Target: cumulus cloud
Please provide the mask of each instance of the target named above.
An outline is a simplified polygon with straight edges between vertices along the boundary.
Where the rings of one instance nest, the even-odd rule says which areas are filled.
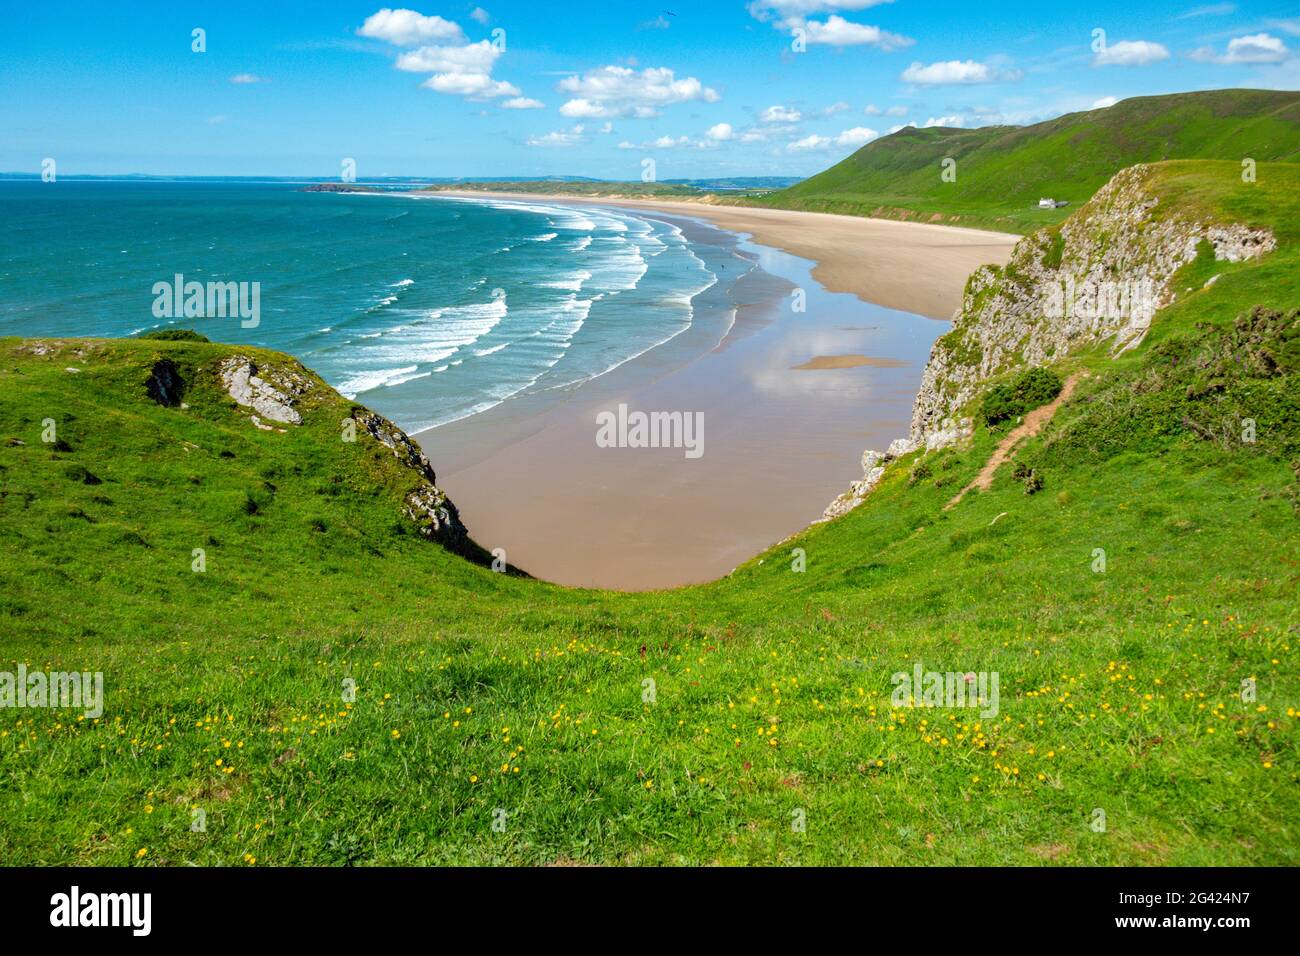
[[[665,67],[637,70],[629,67],[610,65],[565,78],[556,88],[574,97],[561,106],[560,112],[567,117],[613,118],[627,116],[638,118],[657,116],[662,107],[690,101],[715,102],[721,98],[716,91],[705,86],[695,77],[677,78],[673,70]]]
[[[837,136],[835,141],[837,146],[859,146],[879,137],[879,132],[865,127],[855,127],[844,131]]]
[[[486,39],[475,43],[458,46],[427,46],[399,55],[395,66],[400,70],[413,72],[464,73],[490,73],[502,51]]]
[[[932,117],[928,119],[922,128],[942,127],[957,128],[964,128],[965,124],[964,118],[959,115],[947,115],[949,116]]]
[[[849,21],[837,15],[831,15],[823,22],[812,20],[788,23],[791,29],[802,28],[807,43],[834,46],[870,45],[887,52],[913,45],[915,41],[909,37],[885,31],[878,27]]]
[[[907,115],[908,109],[902,106],[895,106],[889,107],[883,110],[875,105],[871,104],[864,108],[864,114],[868,116],[878,116],[901,117]]]
[[[436,16],[428,17],[411,10],[385,8],[370,16],[357,31],[360,35],[383,39],[397,46],[420,46],[400,54],[395,63],[396,68],[402,71],[433,74],[420,85],[439,93],[461,96],[476,102],[503,97],[513,97],[519,104],[506,108],[537,108],[543,104],[524,98],[518,87],[506,81],[493,79],[492,72],[503,51],[502,47],[486,39],[471,43],[466,40],[458,24]],[[479,22],[486,23],[489,15],[476,7],[470,16]],[[427,44],[426,40],[445,40],[454,42]]]
[[[1170,58],[1170,52],[1163,44],[1142,40],[1133,41],[1123,40],[1108,45],[1095,53],[1092,61],[1094,66],[1114,65],[1127,66],[1143,66],[1162,61]]]
[[[585,142],[585,126],[578,124],[567,130],[555,131],[539,136],[531,136],[526,141],[526,145],[533,147],[557,147],[562,148],[575,146]]]
[[[1290,51],[1282,40],[1267,33],[1261,33],[1234,38],[1228,41],[1226,53],[1218,55],[1210,47],[1203,47],[1193,52],[1192,58],[1204,62],[1211,62],[1225,65],[1248,64],[1269,64],[1282,62],[1288,58]]]
[[[1114,96],[1105,96],[1093,102],[1090,108],[1092,110],[1108,108],[1117,102],[1117,98]]]
[[[421,85],[436,92],[461,96],[475,100],[491,99],[504,96],[521,97],[521,91],[510,82],[494,80],[485,73],[439,73],[425,80]]]
[[[538,100],[521,96],[517,96],[505,101],[500,104],[503,109],[521,110],[538,109],[544,108],[545,104]]]
[[[765,22],[772,20],[785,21],[795,18],[800,18],[815,14],[832,13],[838,10],[855,11],[893,2],[891,0],[752,0],[747,8],[753,17]]]
[[[760,121],[767,124],[792,124],[799,123],[802,119],[802,114],[798,109],[786,107],[782,105],[774,105],[764,109],[760,115]]]
[[[878,137],[877,131],[864,127],[855,127],[843,131],[835,136],[812,134],[788,143],[786,147],[787,152],[795,153],[821,151],[837,147],[856,148]]]
[[[395,45],[405,46],[437,40],[461,40],[464,34],[458,24],[438,16],[425,16],[413,10],[384,8],[369,16],[356,32],[361,36],[383,40]]]
[[[733,127],[727,123],[720,123],[710,127],[706,134],[709,139],[720,142],[731,140],[734,135]]]
[[[1004,70],[989,64],[970,60],[938,61],[928,65],[917,62],[912,63],[900,76],[903,81],[910,84],[926,86],[949,85],[967,85],[1017,81],[1021,78],[1020,72],[1015,70]]]
[[[829,137],[813,134],[808,135],[808,136],[790,143],[787,147],[787,151],[794,152],[820,150],[829,147],[832,141]]]

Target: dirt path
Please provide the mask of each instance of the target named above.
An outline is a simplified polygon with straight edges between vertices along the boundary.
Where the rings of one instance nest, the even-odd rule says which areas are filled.
[[[990,487],[997,470],[1007,461],[1015,447],[1024,439],[1036,435],[1053,417],[1060,405],[1070,397],[1078,381],[1088,374],[1085,370],[1070,376],[1064,383],[1061,391],[1053,401],[1028,413],[1021,424],[1011,431],[998,445],[977,476],[966,486],[944,507],[946,511],[960,502],[967,492],[973,489],[986,490]]]

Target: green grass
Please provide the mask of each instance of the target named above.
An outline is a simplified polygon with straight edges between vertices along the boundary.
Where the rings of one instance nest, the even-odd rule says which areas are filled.
[[[800,534],[710,585],[642,594],[580,591],[493,573],[419,537],[399,513],[412,476],[374,441],[340,442],[338,423],[354,406],[322,386],[286,433],[259,431],[219,388],[212,366],[233,347],[196,341],[0,339],[0,667],[103,671],[107,709],[97,722],[63,710],[0,711],[0,853],[6,863],[173,864],[637,863],[642,864],[1300,864],[1300,666],[1296,648],[1299,316],[1249,315],[1250,306],[1295,307],[1296,196],[1238,193],[1210,166],[1171,163],[1157,171],[1178,201],[1255,217],[1276,229],[1283,248],[1255,263],[1187,266],[1192,293],[1160,313],[1148,343],[1112,362],[1099,349],[1058,366],[1092,370],[1047,429],[1015,454],[1043,480],[1034,495],[1004,466],[989,489],[944,512],[1002,435],[978,427],[969,447],[902,459],[858,510]],[[925,669],[999,673],[1000,713],[985,720],[968,710],[892,708],[890,674]],[[188,385],[182,409],[149,400],[143,382],[158,359],[172,358]],[[1207,290],[1191,280],[1216,267],[1223,277]],[[1257,441],[1239,440],[1246,415],[1257,419]],[[45,419],[54,419],[60,445],[41,441]],[[193,548],[206,550],[206,572],[191,571]],[[195,807],[206,813],[206,833],[190,830]],[[1255,679],[1258,700],[1241,699],[1244,679]]]
[[[1109,108],[1067,115],[1027,127],[906,129],[869,143],[839,164],[790,188],[750,202],[782,208],[929,221],[1023,233],[1061,221],[1120,170],[1137,163],[1181,159],[1221,159],[1239,164],[1248,157],[1260,162],[1300,162],[1300,93],[1247,90],[1224,90],[1127,99]],[[1034,208],[1040,196],[1070,201],[1070,206],[1050,211]],[[956,181],[941,180],[942,162],[950,157],[956,161]]]

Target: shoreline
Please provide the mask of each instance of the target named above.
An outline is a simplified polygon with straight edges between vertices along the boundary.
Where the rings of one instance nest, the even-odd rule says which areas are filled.
[[[490,199],[636,209],[706,220],[719,228],[751,238],[754,242],[813,262],[812,277],[828,292],[848,292],[869,303],[904,312],[949,321],[960,306],[967,277],[981,264],[1004,264],[1020,235],[929,223],[859,217],[834,214],[653,199],[588,199],[564,195],[442,189],[413,195]]]
[[[486,549],[503,548],[509,561],[537,577],[567,586],[646,590],[701,583],[724,576],[748,559],[813,523],[859,473],[862,449],[887,442],[905,431],[930,346],[944,327],[910,313],[863,301],[864,288],[831,292],[813,277],[824,264],[745,237],[700,215],[694,203],[681,212],[636,202],[635,209],[681,226],[692,241],[710,248],[721,267],[748,262],[751,271],[712,293],[731,297],[736,320],[722,335],[703,329],[673,350],[654,349],[607,374],[555,394],[518,396],[477,415],[412,434],[438,466],[439,481],[457,505],[474,539]],[[692,460],[678,448],[599,448],[595,437],[597,417],[618,407],[699,416],[706,452]],[[561,197],[470,195],[445,198],[559,204]],[[936,245],[923,243],[912,264],[933,272]],[[861,267],[862,249],[839,245],[840,260]],[[940,287],[959,300],[965,275]],[[806,294],[806,311],[793,309],[791,294],[797,287]],[[610,203],[564,198],[563,204],[595,209]],[[834,356],[883,356],[863,362],[825,361]],[[896,227],[915,231],[916,225],[881,221],[892,236]],[[925,237],[949,241],[944,226]]]

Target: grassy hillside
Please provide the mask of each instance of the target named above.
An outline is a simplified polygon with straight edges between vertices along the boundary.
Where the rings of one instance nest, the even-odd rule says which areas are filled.
[[[1015,456],[1042,481],[1033,495],[1008,464],[989,488],[945,512],[943,505],[974,476],[1003,432],[979,427],[969,447],[899,460],[867,502],[841,519],[812,528],[711,585],[643,595],[577,591],[490,572],[418,536],[400,515],[405,487],[388,451],[367,438],[341,443],[337,425],[352,403],[327,395],[284,432],[256,429],[210,372],[232,347],[186,341],[0,340],[0,668],[103,670],[107,705],[97,721],[65,711],[0,711],[0,852],[7,863],[175,864],[519,863],[1300,864],[1300,653],[1296,618],[1300,493],[1300,333],[1296,170],[1279,168],[1268,197],[1205,164],[1164,166],[1162,195],[1212,216],[1244,215],[1276,228],[1281,248],[1260,261],[1186,267],[1188,294],[1160,314],[1148,343],[1112,362],[1102,349],[1061,363],[1058,372],[1092,371],[1049,427]],[[1000,712],[891,707],[891,676],[921,661],[927,670],[999,673]],[[162,407],[143,386],[159,358],[172,358],[187,384],[184,407]],[[1242,418],[1256,419],[1257,441],[1239,440]],[[57,422],[58,444],[41,441],[45,418]],[[206,548],[206,571],[192,571],[194,547]]]
[[[1127,99],[1109,108],[1067,115],[1027,127],[986,127],[978,129],[908,128],[868,144],[840,163],[792,187],[756,201],[781,208],[936,221],[1022,232],[1064,219],[1119,170],[1138,163],[1178,159],[1204,159],[1300,162],[1300,92],[1224,90]],[[1056,210],[1034,209],[1040,196],[1070,201],[1071,206]],[[944,183],[940,176],[945,158],[956,160],[956,181]]]

